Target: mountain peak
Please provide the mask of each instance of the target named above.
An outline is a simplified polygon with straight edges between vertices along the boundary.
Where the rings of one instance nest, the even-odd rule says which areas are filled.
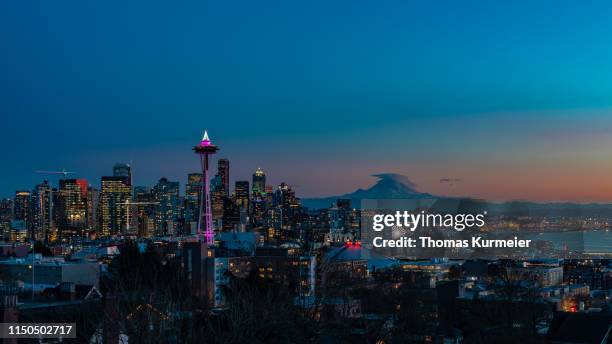
[[[426,193],[421,193],[416,190],[416,185],[407,177],[403,175],[394,173],[381,173],[371,175],[379,179],[371,188],[364,189],[360,188],[353,192],[339,196],[335,196],[323,198],[309,199],[304,199],[304,205],[313,208],[321,208],[328,207],[330,203],[334,203],[338,199],[351,199],[353,205],[359,207],[361,199],[408,199],[427,198],[436,197]]]
[[[348,198],[357,198],[361,199],[366,198],[412,198],[416,195],[422,195],[417,191],[415,190],[416,185],[405,176],[400,174],[390,173],[381,173],[372,175],[373,177],[377,177],[378,181],[371,187],[365,190],[359,189],[352,193],[341,196]]]
[[[403,175],[394,173],[380,173],[378,174],[374,174],[370,176],[379,178],[378,184],[379,183],[387,181],[388,181],[402,184],[411,188],[416,188],[416,184],[413,183],[410,179]]]

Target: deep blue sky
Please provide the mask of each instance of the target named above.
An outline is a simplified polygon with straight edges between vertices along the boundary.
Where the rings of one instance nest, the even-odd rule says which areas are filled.
[[[612,21],[611,2],[545,1],[296,1],[175,2],[157,1],[4,1],[0,3],[0,98],[2,157],[0,196],[9,196],[17,189],[29,189],[42,178],[34,170],[68,168],[98,186],[100,175],[109,174],[114,161],[133,161],[138,184],[150,184],[163,175],[184,182],[186,173],[198,168],[190,149],[206,127],[232,163],[232,179],[246,179],[260,165],[275,183],[285,180],[296,185],[302,195],[325,195],[347,192],[373,181],[367,175],[386,171],[406,174],[426,191],[459,193],[502,199],[515,198],[595,200],[612,199],[612,182],[552,195],[560,187],[612,176],[612,155],[607,146],[612,129]],[[438,184],[438,178],[461,176],[465,186],[449,190]],[[533,179],[511,179],[519,169],[535,168]],[[539,189],[532,187],[551,180],[555,182]]]

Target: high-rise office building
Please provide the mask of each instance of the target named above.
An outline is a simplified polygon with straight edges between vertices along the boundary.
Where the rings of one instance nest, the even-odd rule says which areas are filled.
[[[252,178],[252,188],[253,196],[254,196],[259,193],[265,193],[266,180],[266,176],[264,172],[261,168],[257,168],[257,170],[253,173]]]
[[[337,199],[336,208],[338,213],[339,223],[335,223],[336,228],[342,228],[345,232],[349,233],[355,233],[359,231],[360,225],[360,218],[359,211],[351,207],[351,199]]]
[[[100,194],[98,189],[93,187],[90,184],[87,188],[87,222],[88,236],[94,233],[100,229],[100,225],[99,220],[100,220],[99,211],[99,198]]]
[[[127,163],[116,163],[113,168],[113,176],[118,177],[126,177],[128,181],[128,185],[132,186],[132,174],[131,165]]]
[[[351,227],[351,218],[352,212],[350,199],[337,199],[336,204],[331,207],[328,212],[329,218],[330,228],[336,230],[341,230],[348,231]]]
[[[224,203],[226,198],[225,193],[222,186],[221,178],[218,174],[210,180],[211,195],[212,217],[215,222],[220,222],[223,216],[224,210]]]
[[[179,220],[181,208],[181,200],[179,196],[179,183],[168,181],[167,178],[161,178],[156,185],[152,188],[152,192],[154,199],[158,203],[156,207],[156,235],[173,235],[177,233],[178,220]]]
[[[87,191],[88,185],[86,179],[61,179],[59,182],[59,188],[57,194],[57,202],[55,206],[58,232],[60,239],[68,239],[74,236],[82,236],[86,233],[87,223]]]
[[[32,193],[31,203],[32,225],[31,239],[41,241],[48,243],[53,231],[53,199],[52,195],[53,191],[48,181],[46,179],[43,183],[36,185]]]
[[[300,206],[299,198],[296,197],[295,192],[288,184],[282,182],[278,187],[275,193],[274,197],[274,201],[276,205],[281,205],[287,208],[295,208]]]
[[[203,177],[202,173],[189,173],[188,176],[185,192],[186,195],[196,197],[194,198],[199,198],[200,192],[201,194],[202,185],[202,181]]]
[[[149,187],[143,186],[134,187],[134,202],[136,203],[135,208],[131,208],[132,214],[132,223],[136,228],[136,233],[138,237],[147,238],[155,235],[156,230],[156,209],[155,198]]]
[[[277,232],[275,235],[279,236],[281,240],[294,239],[299,236],[298,229],[302,222],[302,216],[300,200],[296,197],[295,192],[290,186],[283,182],[278,187],[274,194],[273,203],[273,207],[268,209],[268,214],[273,220],[273,224]],[[274,213],[270,213],[271,209]]]
[[[185,193],[184,211],[185,229],[186,233],[196,234],[199,211],[203,176],[201,173],[192,173],[188,175]]]
[[[230,188],[229,190],[229,182],[230,178],[229,169],[230,168],[228,159],[223,158],[218,160],[218,175],[220,176],[221,182],[221,189],[224,194],[222,195],[227,198],[229,197]]]
[[[129,181],[129,177],[121,176],[106,176],[101,178],[100,201],[100,225],[101,229],[100,234],[102,236],[116,235],[121,233],[127,226],[129,206],[128,205],[132,200],[132,190]]]
[[[14,220],[23,221],[26,227],[27,228],[31,228],[31,224],[32,220],[31,215],[31,192],[27,191],[16,191],[15,193],[13,214]]]
[[[222,221],[222,227],[223,231],[232,231],[236,230],[241,223],[240,212],[240,207],[234,202],[228,198],[225,198],[224,207],[224,211]]]
[[[267,209],[267,201],[263,198],[261,194],[254,194],[251,203],[251,211],[252,215],[250,219],[251,223],[256,227],[262,226],[264,224],[265,216]]]
[[[282,207],[277,206],[267,208],[266,213],[265,219],[266,225],[268,229],[264,235],[266,242],[273,242],[281,239],[281,230],[283,226],[282,215]]]
[[[249,181],[235,181],[235,187],[234,200],[237,206],[242,209],[248,209],[249,205]]]
[[[0,199],[0,236],[5,240],[11,240],[11,222],[13,219],[13,200],[6,198],[8,199]]]
[[[264,226],[264,221],[267,210],[266,191],[266,176],[264,172],[261,168],[257,168],[257,170],[253,173],[252,178],[252,188],[251,201],[249,210],[250,216],[249,220],[252,225],[256,227]]]

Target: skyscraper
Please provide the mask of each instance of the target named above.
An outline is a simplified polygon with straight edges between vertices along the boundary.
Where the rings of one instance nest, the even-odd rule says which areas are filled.
[[[113,168],[113,176],[116,177],[126,177],[127,179],[128,185],[132,186],[132,176],[131,165],[127,163],[116,163]]]
[[[129,206],[125,205],[132,201],[132,191],[129,182],[129,177],[121,176],[106,176],[101,178],[100,205],[101,229],[100,236],[119,235],[127,226]]]
[[[155,186],[153,187],[152,192],[154,199],[158,204],[156,207],[156,213],[155,217],[156,221],[156,234],[161,236],[166,235],[173,235],[177,233],[178,222],[180,215],[180,210],[179,183],[168,181],[167,178],[161,178]]]
[[[75,236],[83,236],[87,225],[87,189],[88,185],[86,179],[61,179],[59,182],[59,188],[57,194],[57,203],[55,207],[59,237],[65,239]]]
[[[262,226],[264,222],[265,215],[267,211],[266,190],[266,176],[264,172],[261,168],[257,168],[257,170],[253,173],[252,178],[252,189],[250,209],[249,210],[251,215],[250,218],[250,222],[256,227]]]
[[[267,203],[265,199],[262,195],[258,193],[253,195],[251,202],[251,211],[252,215],[250,219],[251,223],[256,227],[262,226],[264,223],[265,216],[267,209]]]
[[[212,215],[214,221],[220,222],[223,216],[224,212],[224,203],[227,198],[225,195],[221,181],[221,178],[219,174],[216,174],[210,182],[211,193]]]
[[[203,179],[203,188],[201,193],[200,210],[197,233],[199,237],[202,232],[201,228],[203,222],[205,226],[205,236],[207,244],[212,244],[214,241],[214,232],[212,214],[211,198],[209,178],[209,156],[216,153],[219,149],[218,147],[211,142],[206,131],[200,143],[193,148],[194,152],[199,155],[202,169]],[[229,176],[229,161],[227,164],[227,179]]]
[[[249,205],[249,181],[235,181],[235,190],[234,199],[237,206],[242,209],[248,209]]]
[[[231,201],[229,198],[225,198],[224,210],[222,222],[222,231],[234,231],[241,222],[240,215],[240,207],[236,203]]]
[[[200,196],[202,188],[202,181],[203,177],[201,173],[190,173],[188,176],[185,192],[184,212],[185,226],[186,233],[194,234],[197,229],[197,224],[199,212],[199,208]],[[213,219],[214,217],[214,209],[213,211]]]
[[[230,189],[229,188],[229,160],[224,158],[218,160],[218,175],[220,176],[221,180],[221,188],[224,197],[228,198]]]
[[[133,221],[132,222],[136,228],[136,233],[138,237],[143,237],[147,238],[153,236],[156,231],[156,209],[159,204],[155,204],[155,198],[149,187],[143,186],[134,187],[133,197],[136,204],[134,208],[130,209],[133,215],[132,217]]]
[[[298,235],[297,228],[301,223],[301,207],[299,198],[296,197],[295,192],[290,186],[283,182],[278,187],[274,195],[273,205],[274,205],[273,209],[269,209],[268,210],[269,217],[271,210],[275,211],[272,217],[274,220],[274,226],[278,232],[275,235],[279,235],[281,240],[293,239]]]
[[[16,191],[14,201],[14,209],[13,214],[14,220],[23,221],[26,227],[27,228],[31,228],[31,224],[32,220],[31,215],[31,192],[27,191]]]
[[[36,185],[32,193],[31,205],[32,223],[32,228],[31,239],[42,241],[48,244],[50,235],[51,235],[53,226],[53,208],[52,189],[48,181],[46,179],[43,183]]]
[[[6,240],[11,240],[11,222],[13,219],[13,200],[6,198],[8,199],[0,199],[0,237],[2,237]]]
[[[31,207],[30,203],[31,199],[31,193],[28,191],[16,191],[13,201],[13,220],[11,223],[11,230],[10,241],[24,241],[28,239],[28,231],[31,230]],[[2,234],[0,231],[0,237]]]
[[[187,182],[185,192],[186,195],[191,196],[198,198],[201,192],[202,186],[202,181],[203,177],[202,173],[192,173],[188,174]]]
[[[89,232],[88,235],[95,232],[99,230],[100,220],[99,213],[99,198],[100,194],[98,189],[93,187],[90,184],[87,189],[87,228]]]
[[[264,172],[261,168],[257,168],[257,170],[253,173],[252,178],[252,189],[253,195],[254,197],[257,193],[262,194],[260,193],[265,193],[266,177],[265,173]]]

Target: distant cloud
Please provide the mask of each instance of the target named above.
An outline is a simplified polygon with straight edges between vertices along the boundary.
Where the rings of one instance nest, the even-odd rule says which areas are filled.
[[[460,178],[440,178],[439,181],[441,183],[450,184],[448,185],[452,186],[456,183],[462,182]]]
[[[378,174],[374,174],[371,176],[379,178],[382,180],[385,180],[394,181],[402,184],[411,188],[416,188],[417,185],[415,184],[409,179],[405,176],[400,174],[392,173],[382,173]]]

